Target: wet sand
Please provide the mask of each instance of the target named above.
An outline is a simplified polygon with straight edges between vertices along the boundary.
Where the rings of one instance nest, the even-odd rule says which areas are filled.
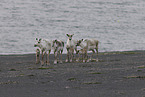
[[[99,54],[99,62],[94,62],[84,63],[80,62],[76,63],[65,63],[66,54],[63,55],[63,64],[53,65],[54,55],[50,55],[50,61],[51,65],[43,67],[40,66],[40,64],[35,64],[35,54],[17,55],[0,55],[0,97],[145,97],[145,51],[130,51],[128,52],[105,52]]]

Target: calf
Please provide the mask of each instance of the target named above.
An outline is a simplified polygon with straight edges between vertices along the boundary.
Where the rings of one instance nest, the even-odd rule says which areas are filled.
[[[65,34],[69,37],[68,38],[66,46],[67,52],[67,57],[66,62],[70,61],[71,63],[73,60],[74,54],[74,50],[75,50],[77,54],[77,49],[76,42],[77,44],[76,40],[72,40],[72,38],[74,34],[70,35],[71,34]]]
[[[64,46],[64,42],[60,40],[53,40],[52,45],[54,52],[55,57],[54,64],[58,64],[57,63],[59,60],[59,56],[60,54],[60,59],[61,57],[60,62],[61,64],[62,62],[62,54]]]
[[[94,39],[87,39],[83,40],[84,39],[77,41],[77,46],[81,46],[79,47],[83,48],[79,51],[82,52],[83,56],[82,54],[83,60],[83,62],[87,61],[88,63],[91,59],[92,60],[93,55],[95,54],[95,49],[97,53],[97,56],[96,61],[98,61],[98,45],[99,41]],[[90,59],[88,59],[87,51],[92,51],[93,53]]]
[[[44,64],[44,61],[43,61],[45,54],[46,56],[46,61],[47,65],[51,64],[49,62],[49,55],[51,51],[51,42],[45,39],[40,39],[36,38],[36,42],[37,41],[34,45],[34,47],[37,47],[41,50],[42,56],[41,66],[42,65]],[[48,58],[47,59],[47,57],[48,57]]]

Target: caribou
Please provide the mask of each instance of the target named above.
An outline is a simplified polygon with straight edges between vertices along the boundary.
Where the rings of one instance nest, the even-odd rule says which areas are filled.
[[[58,39],[54,40],[53,39],[52,46],[52,47],[54,51],[55,61],[54,59],[54,64],[57,64],[58,62],[62,63],[62,54],[64,46],[64,42],[60,40],[56,40]],[[60,56],[60,62],[59,59],[59,54]]]
[[[36,38],[36,44],[35,42],[34,47],[38,47],[40,49],[35,50],[38,51],[38,52],[36,52],[36,60],[38,56],[39,55],[39,51],[41,51],[42,57],[41,65],[44,65],[44,57],[46,54],[46,64],[49,65],[50,64],[49,60],[49,56],[51,51],[51,43],[52,45],[51,41],[50,41],[46,39],[43,39],[39,38],[41,39]]]
[[[98,45],[99,41],[94,39],[84,39],[86,40],[82,39],[77,41],[77,46],[80,46],[81,48],[81,50],[79,50],[79,54],[83,54],[82,55],[83,62],[90,62],[88,61],[92,60],[93,57],[95,53],[95,49],[96,50],[97,56],[96,61],[98,61]],[[88,59],[88,56],[87,51],[92,51],[93,52],[92,56]]]
[[[70,35],[72,34],[66,34],[68,38],[67,40],[66,47],[67,51],[67,55],[66,62],[72,62],[74,59],[74,49],[76,53],[77,55],[78,53],[77,48],[76,43],[77,45],[77,40],[72,40],[72,38],[74,34]]]

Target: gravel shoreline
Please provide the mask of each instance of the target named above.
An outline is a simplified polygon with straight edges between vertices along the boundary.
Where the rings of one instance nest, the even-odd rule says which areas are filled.
[[[84,63],[80,62],[76,63],[77,62],[71,63],[65,63],[66,54],[63,54],[63,63],[61,64],[53,65],[54,56],[52,53],[50,56],[50,61],[51,65],[44,67],[40,67],[40,64],[35,64],[35,54],[15,55],[0,55],[0,93],[1,97],[145,97],[145,51],[130,51],[126,52],[109,52],[99,53],[99,62],[94,62]]]

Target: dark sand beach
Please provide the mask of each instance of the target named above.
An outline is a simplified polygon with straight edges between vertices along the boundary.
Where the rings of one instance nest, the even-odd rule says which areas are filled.
[[[53,65],[54,56],[50,54],[50,61],[51,65],[44,67],[40,67],[40,64],[35,64],[35,54],[15,55],[0,55],[0,97],[145,97],[145,51],[129,51],[127,52],[105,52],[99,54],[99,62],[94,62],[84,63],[80,62],[76,63],[65,63],[66,54],[63,55],[63,64]]]

